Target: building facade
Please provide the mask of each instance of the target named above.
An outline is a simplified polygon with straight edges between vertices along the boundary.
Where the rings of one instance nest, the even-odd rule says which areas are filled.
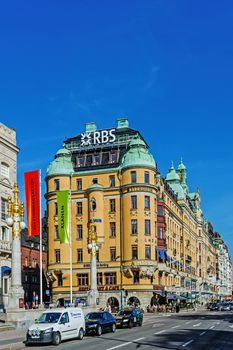
[[[13,186],[16,181],[17,173],[17,155],[19,151],[16,142],[16,131],[0,123],[0,183],[1,205],[0,230],[0,309],[5,309],[8,304],[8,292],[10,285],[11,263],[11,249],[12,239],[11,228],[10,230],[6,223],[7,213],[7,201],[9,196],[12,196],[12,192]]]
[[[154,159],[146,142],[139,132],[130,128],[127,119],[118,119],[116,129],[97,130],[95,123],[87,123],[85,132],[73,138],[67,139],[48,167],[46,179],[47,187],[46,200],[47,204],[49,249],[48,272],[51,277],[53,302],[59,301],[64,304],[69,298],[71,281],[70,276],[70,244],[60,244],[58,232],[57,203],[56,195],[57,191],[70,190],[72,246],[72,275],[73,297],[85,298],[90,288],[90,251],[88,250],[89,234],[96,231],[99,250],[97,256],[97,282],[99,293],[99,304],[103,305],[108,301],[116,307],[128,303],[139,303],[144,306],[149,304],[153,292],[168,295],[172,293],[193,297],[203,295],[205,299],[214,293],[216,274],[216,249],[206,227],[200,207],[200,192],[189,192],[186,180],[186,168],[181,161],[176,171],[172,165],[165,179],[160,176]]]

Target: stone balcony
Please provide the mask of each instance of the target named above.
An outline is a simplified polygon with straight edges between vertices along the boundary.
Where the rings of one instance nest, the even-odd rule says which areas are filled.
[[[0,251],[8,253],[11,253],[12,247],[11,249],[12,243],[8,241],[0,241]]]

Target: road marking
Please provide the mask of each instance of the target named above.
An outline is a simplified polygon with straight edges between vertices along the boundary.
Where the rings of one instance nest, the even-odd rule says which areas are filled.
[[[145,337],[141,337],[143,338],[134,339],[136,340],[132,341],[118,345],[114,347],[109,348],[106,350],[113,350],[121,347],[126,346],[130,344],[135,343],[137,341],[145,339]]]
[[[152,328],[153,326],[153,328],[158,327],[163,325],[165,324],[161,324],[159,323],[157,324],[153,324]]]
[[[129,342],[122,344],[108,349],[106,350],[111,350],[116,349],[121,347],[126,346],[132,343],[133,342]]]
[[[173,326],[172,328],[177,328],[181,326],[179,325],[175,325],[177,326]]]
[[[161,330],[161,331],[154,333],[155,335],[160,334],[164,332],[165,332],[165,330]]]
[[[212,329],[216,326],[212,326],[208,329]]]
[[[231,328],[233,328],[233,325],[228,326]]]
[[[182,345],[184,347],[185,347],[194,341],[192,338],[191,340]]]
[[[184,322],[187,324],[191,323],[191,321],[186,321],[188,322]]]
[[[203,331],[205,332],[200,333],[200,336],[203,336],[206,332],[207,334],[207,331]]]
[[[203,323],[200,323],[193,325],[193,327],[197,327],[201,325]]]

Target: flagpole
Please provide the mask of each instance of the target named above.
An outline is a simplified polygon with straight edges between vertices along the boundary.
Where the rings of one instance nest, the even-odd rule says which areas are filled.
[[[70,303],[72,306],[73,296],[73,289],[72,272],[72,177],[73,173],[71,173],[70,176],[70,185],[69,198],[69,217],[70,237]]]
[[[43,306],[43,268],[42,251],[42,226],[41,209],[41,168],[39,171],[39,182],[40,200],[40,305]]]

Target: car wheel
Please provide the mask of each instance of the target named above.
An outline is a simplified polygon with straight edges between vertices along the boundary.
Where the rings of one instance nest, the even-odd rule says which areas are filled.
[[[84,331],[81,327],[79,331],[78,338],[80,340],[82,340],[84,336]]]
[[[111,328],[111,332],[113,332],[113,334],[116,330],[116,325],[117,324],[113,323]]]
[[[133,322],[134,321],[130,320],[128,326],[130,328],[134,327],[133,326]]]
[[[98,324],[96,331],[97,336],[101,336],[102,332],[102,327],[99,325]]]
[[[53,340],[52,341],[53,345],[59,345],[61,342],[61,336],[59,332],[55,332],[53,335]]]

